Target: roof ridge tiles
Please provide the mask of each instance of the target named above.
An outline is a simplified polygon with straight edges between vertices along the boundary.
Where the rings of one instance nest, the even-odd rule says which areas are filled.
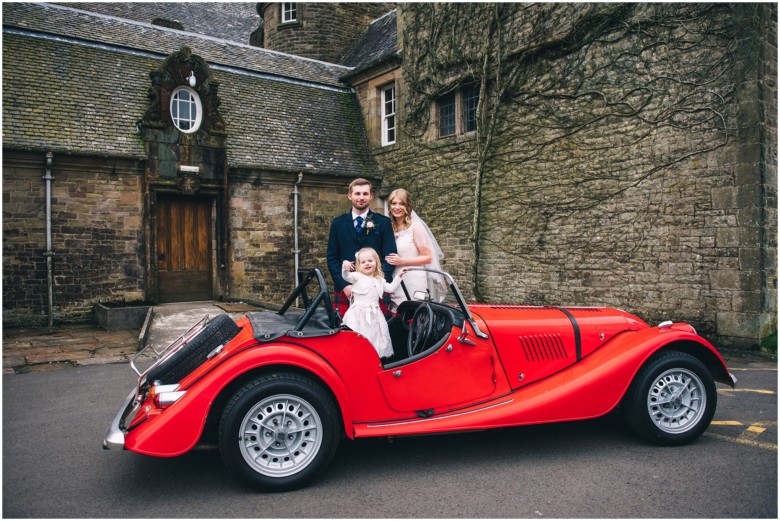
[[[100,18],[111,19],[132,25],[138,25],[157,30],[176,33],[184,35],[196,37],[202,39],[244,48],[255,51],[280,55],[297,60],[317,63],[328,66],[337,67],[343,69],[351,69],[352,67],[339,64],[291,54],[246,44],[232,40],[210,36],[199,33],[156,25],[149,23],[81,9],[72,7],[66,5],[43,2],[34,2],[35,5],[76,12],[90,16]],[[374,21],[376,21],[391,13],[388,13]]]

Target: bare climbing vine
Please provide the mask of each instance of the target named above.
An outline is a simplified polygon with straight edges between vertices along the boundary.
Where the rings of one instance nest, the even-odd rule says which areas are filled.
[[[741,130],[736,97],[752,67],[762,23],[754,4],[640,4],[410,3],[403,6],[404,89],[402,131],[413,140],[414,146],[440,158],[397,173],[399,181],[416,190],[447,192],[447,206],[429,209],[428,219],[444,227],[467,232],[471,257],[469,267],[476,300],[483,300],[481,269],[485,248],[530,263],[549,262],[551,254],[564,263],[569,255],[615,262],[629,262],[671,202],[668,194],[684,188],[674,171],[707,161],[708,153],[728,145]],[[468,85],[480,85],[477,131],[471,139],[436,140],[436,99]],[[578,226],[596,234],[572,232]]]

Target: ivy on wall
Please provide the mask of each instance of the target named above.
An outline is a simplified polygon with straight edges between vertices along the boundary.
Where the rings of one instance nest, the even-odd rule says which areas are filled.
[[[677,215],[664,218],[665,208],[695,183],[695,176],[680,175],[680,170],[717,169],[707,162],[715,151],[735,144],[735,140],[750,141],[757,122],[741,120],[739,100],[750,99],[745,80],[754,72],[764,21],[755,4],[635,4],[409,3],[402,7],[404,93],[400,124],[416,156],[430,154],[440,159],[393,171],[395,181],[421,193],[446,192],[448,205],[427,208],[428,218],[443,228],[466,232],[470,252],[469,269],[475,300],[484,300],[489,260],[510,256],[528,266],[553,262],[564,264],[575,255],[579,263],[599,262],[616,265],[631,261],[659,225],[691,218]],[[470,84],[480,85],[477,128],[473,138],[436,139],[436,99]]]

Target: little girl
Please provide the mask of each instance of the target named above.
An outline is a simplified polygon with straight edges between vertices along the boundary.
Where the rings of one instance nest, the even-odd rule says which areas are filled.
[[[363,248],[356,253],[357,272],[354,264],[346,259],[342,265],[342,277],[352,284],[352,293],[350,306],[343,317],[343,323],[356,332],[368,339],[374,347],[380,357],[385,358],[392,356],[393,352],[389,330],[385,319],[379,308],[379,301],[382,297],[384,292],[392,293],[399,286],[401,279],[406,270],[401,270],[391,283],[385,282],[379,258],[377,252],[371,248]]]

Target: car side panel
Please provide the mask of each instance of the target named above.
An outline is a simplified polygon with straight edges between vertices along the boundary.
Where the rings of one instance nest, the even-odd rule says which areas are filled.
[[[612,341],[571,367],[535,383],[518,389],[511,393],[474,407],[405,422],[388,422],[356,426],[356,437],[387,436],[425,434],[538,424],[589,419],[605,415],[618,405],[641,366],[656,352],[670,343],[681,341],[694,342],[717,354],[712,346],[697,335],[680,331],[653,328],[637,331],[630,331],[619,334]]]
[[[149,418],[127,433],[125,439],[125,448],[132,451],[153,456],[177,456],[193,448],[201,436],[211,405],[222,390],[237,377],[249,371],[266,366],[288,366],[309,372],[321,379],[331,390],[339,405],[347,435],[352,437],[352,393],[348,391],[336,370],[315,352],[298,346],[281,344],[250,347],[238,352],[227,353],[224,360],[186,389],[186,394],[174,404],[163,410],[153,408],[147,403]]]
[[[513,389],[524,386],[545,378],[577,362],[577,354],[574,330],[571,321],[564,313],[554,308],[528,308],[504,306],[495,306],[491,309],[489,320],[485,319],[485,307],[481,307],[476,313],[487,325],[487,331],[495,345],[509,383]]]
[[[515,306],[501,305],[474,305],[474,313],[487,323],[510,384],[514,389],[530,385],[577,363],[604,345],[621,332],[632,329],[647,328],[646,323],[640,326],[630,323],[625,314],[617,310],[606,308]]]
[[[408,417],[408,413],[400,413],[390,408],[381,390],[378,375],[383,369],[381,361],[375,349],[365,337],[349,330],[344,330],[333,336],[307,340],[307,344],[331,364],[350,393],[351,399],[351,416],[355,422],[363,422]],[[399,346],[393,348],[398,350]]]
[[[437,351],[419,360],[380,372],[379,379],[388,403],[394,410],[410,412],[466,404],[471,404],[492,394],[496,388],[496,380],[492,342],[474,337],[474,345],[463,343],[457,339],[461,332],[460,328],[453,328],[452,334]]]
[[[228,384],[246,372],[268,366],[287,366],[312,373],[319,378],[330,388],[338,402],[347,436],[353,438],[353,423],[408,418],[411,413],[399,413],[389,407],[379,386],[378,373],[383,369],[379,357],[371,344],[363,337],[351,331],[342,331],[335,335],[262,345],[248,343],[246,334],[242,333],[219,355],[194,372],[182,382],[187,393],[177,402],[163,411],[150,407],[140,413],[150,417],[127,434],[125,444],[127,449],[140,453],[157,456],[175,456],[186,452],[195,446],[201,435],[212,403]]]

